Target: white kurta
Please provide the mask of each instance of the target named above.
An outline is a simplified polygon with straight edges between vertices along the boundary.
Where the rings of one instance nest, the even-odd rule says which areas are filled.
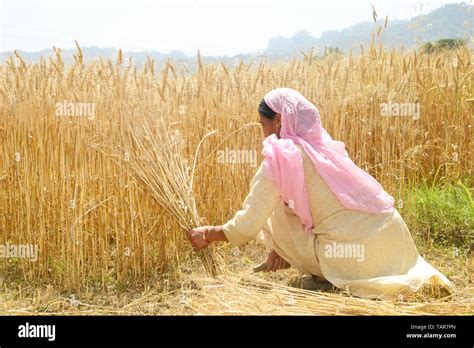
[[[292,266],[305,273],[309,273],[326,279],[335,286],[357,296],[368,298],[392,299],[400,295],[410,295],[417,291],[425,284],[440,285],[451,291],[453,286],[447,278],[423,259],[418,252],[408,228],[397,210],[387,213],[375,214],[347,209],[342,205],[316,170],[310,158],[298,145],[303,157],[303,163],[314,229],[312,234],[306,233],[299,219],[280,197],[276,184],[265,176],[261,165],[251,183],[251,189],[243,204],[243,209],[224,225],[224,233],[231,244],[239,247],[258,235],[265,244],[274,250]]]

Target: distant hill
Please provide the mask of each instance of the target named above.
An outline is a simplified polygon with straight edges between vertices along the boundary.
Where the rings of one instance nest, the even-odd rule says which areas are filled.
[[[380,40],[387,48],[412,48],[429,41],[436,41],[444,38],[472,40],[474,30],[474,6],[463,3],[446,5],[425,15],[415,17],[409,20],[389,20],[387,27],[382,30]],[[237,65],[240,60],[247,61],[251,59],[258,62],[261,58],[269,61],[289,58],[299,54],[300,49],[305,51],[315,47],[319,48],[316,54],[321,54],[325,47],[336,47],[345,53],[352,48],[359,49],[361,44],[365,46],[370,43],[371,35],[378,27],[384,26],[385,18],[378,18],[377,23],[367,21],[359,23],[338,31],[325,31],[318,39],[303,29],[290,38],[277,37],[270,39],[267,48],[260,52],[251,52],[230,56],[204,56],[203,60],[207,63],[222,61],[229,65]],[[172,51],[168,53],[162,53],[153,50],[138,52],[123,52],[124,62],[131,58],[136,65],[143,66],[148,56],[155,60],[157,68],[168,60],[193,72],[196,68],[196,55],[189,56],[180,51]],[[116,59],[118,51],[114,48],[102,48],[94,47],[82,47],[85,62],[97,58]],[[41,51],[33,52],[18,51],[27,62],[36,62],[42,57],[54,56],[53,49],[46,49]],[[64,49],[62,53],[63,60],[67,63],[74,62],[75,49]],[[0,52],[0,62],[4,62],[14,52]]]
[[[448,4],[425,15],[415,17],[409,20],[388,20],[388,26],[382,30],[379,40],[386,48],[410,48],[428,41],[435,41],[446,38],[471,40],[474,33],[474,6],[463,3],[457,4]],[[344,52],[348,52],[352,48],[359,48],[361,44],[365,46],[370,43],[372,33],[379,27],[384,27],[385,18],[378,18],[376,23],[367,21],[356,24],[339,31],[326,31],[322,33],[321,37],[317,38],[304,30],[295,33],[293,37],[289,38],[278,37],[270,39],[268,46],[264,53],[270,56],[278,56],[283,57],[292,55],[299,50],[308,50],[315,46],[322,53],[325,46],[338,48]]]

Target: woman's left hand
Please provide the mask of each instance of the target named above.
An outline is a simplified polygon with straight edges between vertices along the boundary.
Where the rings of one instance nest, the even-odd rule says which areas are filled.
[[[208,230],[210,226],[202,226],[204,227],[199,227],[191,229],[188,233],[188,238],[190,241],[193,247],[193,251],[198,251],[204,248],[210,244],[206,239],[205,236],[206,231]]]

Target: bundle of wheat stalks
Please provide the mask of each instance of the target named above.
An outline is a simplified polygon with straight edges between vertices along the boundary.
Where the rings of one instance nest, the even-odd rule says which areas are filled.
[[[134,177],[143,184],[144,189],[156,200],[163,209],[163,213],[168,213],[176,219],[181,227],[186,232],[202,223],[197,210],[195,198],[193,191],[193,180],[197,157],[196,155],[191,169],[183,151],[183,139],[170,133],[169,125],[165,124],[164,120],[160,118],[153,126],[148,122],[139,125],[129,127],[129,137],[126,142],[126,162],[131,170]],[[214,248],[210,247],[204,249],[199,253],[207,272],[212,275],[223,273],[222,261]]]

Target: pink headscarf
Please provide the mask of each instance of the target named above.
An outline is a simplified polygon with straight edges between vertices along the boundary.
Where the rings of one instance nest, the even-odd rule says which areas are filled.
[[[300,219],[307,232],[311,232],[314,227],[309,205],[309,199],[304,180],[302,157],[295,144],[300,144],[313,162],[317,171],[335,194],[344,207],[373,213],[379,213],[393,211],[394,207],[394,200],[371,175],[355,165],[348,155],[343,142],[333,140],[322,126],[319,113],[316,107],[297,91],[289,88],[278,88],[267,93],[264,97],[266,104],[275,112],[281,114],[281,122],[280,139],[274,134],[266,138],[263,143],[264,167],[264,173],[276,182],[282,198]]]

